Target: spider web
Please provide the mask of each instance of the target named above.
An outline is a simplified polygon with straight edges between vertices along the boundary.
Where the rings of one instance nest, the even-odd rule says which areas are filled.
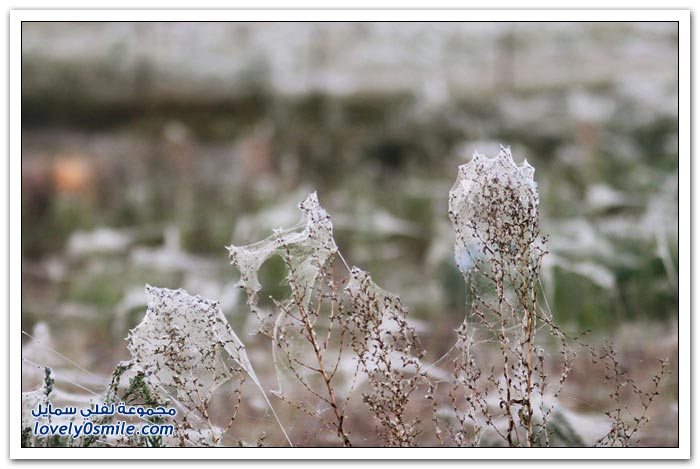
[[[496,253],[515,250],[520,242],[531,242],[524,220],[536,218],[539,204],[539,196],[534,178],[534,169],[526,160],[519,167],[514,161],[509,147],[503,147],[495,157],[490,158],[475,152],[470,162],[460,166],[457,179],[449,193],[449,215],[456,233],[455,252],[455,261],[460,271],[465,274],[471,271],[480,260]]]

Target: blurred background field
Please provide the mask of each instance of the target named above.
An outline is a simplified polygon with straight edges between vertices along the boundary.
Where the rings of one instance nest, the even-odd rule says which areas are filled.
[[[493,156],[501,143],[534,166],[541,197],[541,231],[550,238],[542,285],[554,316],[567,331],[592,330],[592,342],[614,338],[627,368],[643,382],[656,358],[667,357],[676,371],[677,327],[678,309],[678,31],[676,23],[24,23],[22,27],[22,328],[96,375],[92,378],[35,342],[23,355],[34,363],[52,365],[93,390],[127,354],[124,338],[145,314],[144,284],[178,288],[220,301],[230,322],[243,338],[254,328],[223,246],[251,243],[299,220],[295,206],[314,190],[332,218],[339,247],[348,261],[372,273],[377,283],[401,296],[432,359],[441,356],[454,341],[452,333],[465,316],[466,289],[452,258],[454,235],[447,214],[447,195],[461,164],[475,151]],[[677,445],[677,375],[675,370],[665,384],[642,445]],[[583,414],[605,407],[606,396],[584,366],[576,369],[563,401]],[[263,297],[282,295],[283,262],[271,260],[262,268]],[[254,366],[265,368],[267,347],[250,354]],[[28,370],[22,388],[33,389],[41,377]],[[252,350],[262,338],[247,337]]]

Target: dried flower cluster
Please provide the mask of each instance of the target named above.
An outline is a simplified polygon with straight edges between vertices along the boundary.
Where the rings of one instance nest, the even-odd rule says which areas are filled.
[[[344,313],[345,323],[355,334],[351,344],[358,358],[362,370],[366,375],[371,389],[363,397],[380,424],[383,438],[389,445],[402,446],[415,446],[415,439],[420,431],[418,419],[409,415],[409,401],[424,377],[420,359],[424,353],[418,346],[418,340],[414,329],[408,325],[406,311],[398,297],[382,289],[375,284],[368,273],[354,266],[351,271],[349,280],[345,289],[350,298],[349,305]]]

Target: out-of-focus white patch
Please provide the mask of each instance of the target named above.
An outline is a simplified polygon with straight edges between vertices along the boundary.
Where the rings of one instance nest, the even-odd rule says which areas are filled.
[[[99,228],[91,232],[79,231],[74,232],[69,239],[67,246],[67,253],[72,256],[86,256],[99,253],[117,253],[124,252],[133,240],[133,236],[129,233],[125,231],[120,231],[107,228]]]

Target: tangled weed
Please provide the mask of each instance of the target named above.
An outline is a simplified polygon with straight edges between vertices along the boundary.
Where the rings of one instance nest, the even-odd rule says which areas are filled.
[[[506,147],[493,159],[475,153],[472,161],[460,167],[458,178],[449,195],[449,215],[456,234],[455,261],[464,278],[469,298],[464,321],[455,332],[455,343],[443,363],[423,364],[425,353],[399,297],[379,287],[367,272],[347,264],[334,241],[332,221],[313,193],[299,205],[303,220],[295,227],[275,230],[271,237],[247,246],[228,246],[230,262],[241,273],[238,285],[246,291],[248,307],[256,319],[258,333],[270,339],[278,384],[271,393],[279,399],[274,406],[255,372],[243,344],[228,323],[218,303],[180,291],[146,287],[149,299],[146,317],[127,337],[131,360],[116,367],[104,402],[134,402],[152,406],[167,403],[181,409],[172,439],[102,440],[87,438],[78,442],[85,446],[103,445],[181,446],[224,445],[244,399],[242,383],[247,378],[255,384],[289,444],[294,444],[274,407],[282,403],[313,418],[332,431],[339,445],[348,447],[360,444],[350,429],[350,421],[365,412],[372,417],[385,446],[418,446],[430,433],[441,446],[541,446],[586,444],[568,421],[558,399],[574,365],[576,347],[589,351],[593,360],[604,365],[613,408],[605,412],[610,427],[593,445],[626,446],[638,443],[639,429],[649,422],[648,412],[669,369],[665,360],[651,379],[651,390],[645,390],[627,375],[610,344],[600,351],[584,343],[582,336],[570,336],[557,326],[541,292],[540,269],[547,245],[539,230],[539,197],[532,167],[527,162],[517,165]],[[284,261],[289,296],[274,302],[274,309],[260,307],[258,272],[265,261],[275,255]],[[232,399],[225,426],[215,424],[210,405],[215,389],[231,384]],[[27,405],[50,399],[52,381],[48,372],[44,388],[22,396]],[[643,411],[639,416],[623,404],[622,395],[626,387],[641,404]],[[31,437],[23,421],[23,444],[36,446],[60,443]],[[482,344],[497,344],[497,357],[487,356]],[[431,418],[422,418],[420,408],[430,408]],[[257,444],[264,445],[266,435],[260,434]]]

